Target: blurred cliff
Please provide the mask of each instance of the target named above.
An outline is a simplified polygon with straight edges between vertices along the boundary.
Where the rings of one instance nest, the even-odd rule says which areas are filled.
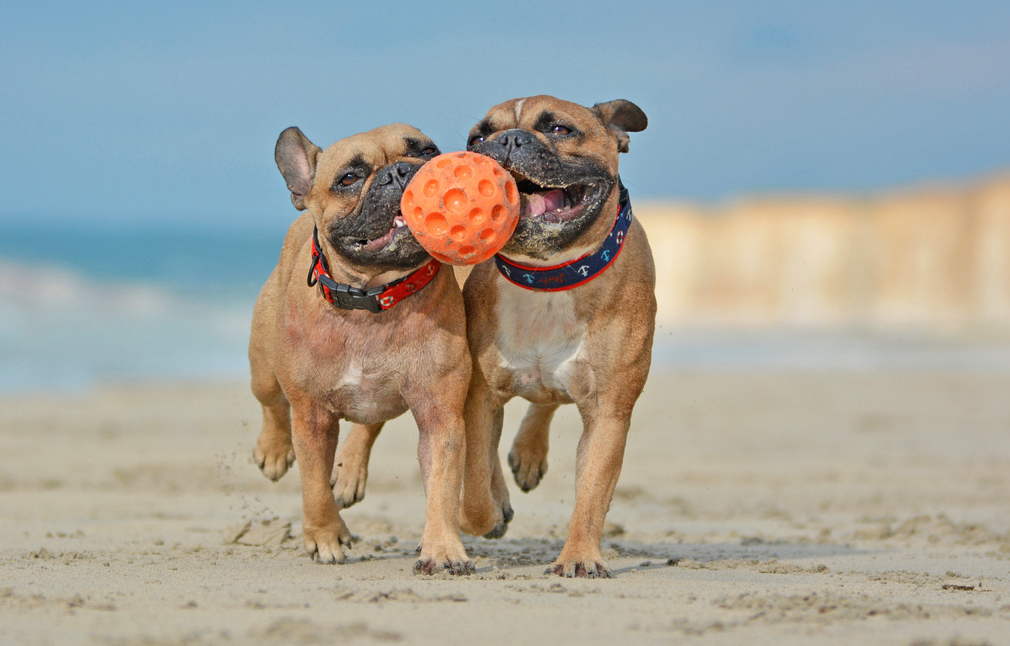
[[[787,327],[998,334],[1010,336],[1010,173],[961,185],[915,187],[864,197],[795,196],[751,198],[717,207],[668,203],[635,203],[635,214],[646,227],[656,261],[660,325],[679,327]]]

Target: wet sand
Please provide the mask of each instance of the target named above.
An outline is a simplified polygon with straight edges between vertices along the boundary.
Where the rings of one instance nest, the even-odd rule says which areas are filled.
[[[542,574],[561,548],[573,503],[574,451],[581,425],[572,406],[559,411],[552,430],[549,473],[537,489],[524,495],[511,482],[516,517],[503,540],[464,539],[478,572],[467,578],[414,576],[414,549],[422,529],[424,501],[416,458],[416,429],[408,415],[386,426],[373,451],[366,499],[343,514],[359,540],[342,566],[315,565],[302,551],[297,468],[274,485],[262,477],[249,458],[261,418],[245,384],[178,384],[106,387],[85,395],[30,395],[0,400],[0,643],[140,645],[398,643],[897,644],[1000,644],[1010,642],[1010,376],[984,372],[891,370],[874,372],[755,371],[654,374],[639,404],[603,547],[615,580],[565,580]],[[525,406],[517,401],[507,409],[504,443],[510,442]]]

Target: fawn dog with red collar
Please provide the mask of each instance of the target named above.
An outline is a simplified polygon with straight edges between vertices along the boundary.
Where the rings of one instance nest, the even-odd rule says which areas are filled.
[[[307,211],[290,226],[279,262],[263,288],[255,306],[249,352],[253,393],[263,406],[263,426],[253,456],[267,478],[278,480],[297,459],[302,480],[304,545],[311,556],[323,563],[342,562],[351,535],[338,510],[362,498],[370,449],[384,422],[411,410],[419,429],[418,455],[427,498],[424,528],[415,569],[427,573],[443,570],[461,574],[474,571],[460,539],[458,523],[465,443],[462,413],[471,373],[463,298],[450,266],[442,266],[422,249],[406,226],[399,208],[402,191],[420,166],[439,152],[429,138],[410,126],[395,124],[343,139],[322,152],[296,128],[286,129],[278,139],[274,156],[297,209]],[[340,419],[355,423],[335,459]]]
[[[563,550],[548,571],[565,576],[611,576],[599,550],[603,526],[621,468],[632,411],[649,372],[656,311],[654,263],[644,230],[632,217],[629,200],[618,176],[618,154],[628,150],[629,134],[646,129],[647,116],[633,103],[619,99],[589,108],[547,96],[536,96],[497,104],[470,132],[467,149],[493,158],[515,177],[521,196],[521,214],[514,234],[495,258],[475,267],[464,285],[468,339],[473,360],[473,373],[465,411],[467,449],[460,526],[469,533],[493,538],[503,535],[513,514],[497,451],[502,429],[504,404],[516,395],[531,402],[508,457],[516,482],[524,492],[535,488],[546,471],[550,420],[561,403],[576,403],[584,426],[577,453],[576,500]]]

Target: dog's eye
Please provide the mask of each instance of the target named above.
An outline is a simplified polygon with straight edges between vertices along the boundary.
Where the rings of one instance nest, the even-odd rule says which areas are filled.
[[[340,186],[348,187],[352,185],[359,179],[356,173],[346,173],[339,181]]]
[[[557,124],[551,128],[550,133],[557,135],[566,135],[571,133],[571,129],[565,126]]]
[[[473,146],[482,142],[485,141],[485,137],[482,135],[475,135],[468,141],[468,146]]]

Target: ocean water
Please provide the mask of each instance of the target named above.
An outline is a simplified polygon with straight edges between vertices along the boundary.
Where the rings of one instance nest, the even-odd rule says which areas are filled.
[[[232,231],[204,228],[77,226],[48,228],[42,223],[37,226],[0,226],[0,392],[85,389],[100,383],[155,380],[244,378],[249,372],[246,356],[252,308],[257,294],[278,259],[285,229]]]
[[[106,382],[236,379],[248,378],[247,348],[251,315],[257,293],[278,259],[285,228],[246,230],[144,226],[17,227],[0,224],[0,394],[43,390],[80,391]],[[1004,340],[995,342],[964,339],[943,339],[907,332],[878,333],[843,330],[687,330],[663,326],[657,330],[652,370],[704,371],[905,370],[976,370],[1010,373],[1010,345]]]

